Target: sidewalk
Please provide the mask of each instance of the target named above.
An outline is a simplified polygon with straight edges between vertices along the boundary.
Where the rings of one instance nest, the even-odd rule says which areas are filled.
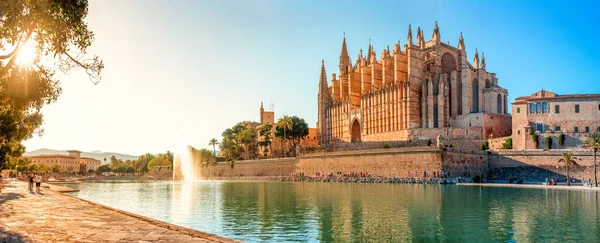
[[[565,185],[542,185],[541,183],[537,184],[515,184],[493,183],[457,183],[457,185],[462,186],[476,186],[499,187],[523,188],[548,189],[571,190],[590,191],[600,191],[600,187],[594,187],[590,188],[589,186],[584,187],[580,183],[573,185],[569,186]]]
[[[226,238],[170,224],[92,203],[45,189],[40,193],[33,194],[29,193],[25,182],[5,180],[3,189],[0,195],[0,242],[237,242]]]

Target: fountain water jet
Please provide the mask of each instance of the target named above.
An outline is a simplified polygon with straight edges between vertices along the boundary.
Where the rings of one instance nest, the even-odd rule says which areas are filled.
[[[181,137],[178,135],[177,145],[174,151],[173,172],[173,180],[193,181],[201,179],[201,163],[200,158],[196,159],[193,153],[193,148],[182,141]]]

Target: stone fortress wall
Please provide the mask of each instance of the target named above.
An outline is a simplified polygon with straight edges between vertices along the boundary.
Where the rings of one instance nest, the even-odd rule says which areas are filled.
[[[403,148],[378,149],[307,154],[294,158],[273,159],[244,161],[236,162],[233,169],[227,163],[219,163],[214,166],[204,167],[202,174],[204,179],[215,179],[250,178],[257,179],[271,177],[284,177],[296,173],[302,173],[306,176],[315,176],[315,172],[334,173],[366,172],[373,177],[396,177],[405,178],[410,171],[412,177],[416,171],[418,177],[422,177],[425,170],[430,178],[433,171],[446,171],[451,176],[473,177],[478,176],[485,178],[499,180],[508,180],[512,178],[521,178],[527,181],[543,181],[546,177],[553,178],[557,175],[563,180],[566,175],[565,167],[557,162],[565,150],[551,150],[547,151],[539,150],[506,150],[489,152],[474,150],[451,148],[444,151],[431,147],[409,147]],[[580,150],[574,152],[579,166],[570,169],[571,176],[577,179],[582,177],[589,178],[593,177],[593,154],[588,151]]]

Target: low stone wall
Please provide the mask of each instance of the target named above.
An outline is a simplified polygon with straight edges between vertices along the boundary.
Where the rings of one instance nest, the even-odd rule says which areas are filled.
[[[484,179],[488,177],[488,156],[486,152],[467,153],[463,152],[454,152],[448,151],[443,154],[443,164],[442,169],[447,172],[448,172],[449,176],[454,177],[458,176],[463,177],[472,177],[479,176]]]
[[[319,155],[302,156],[299,160],[295,172],[302,173],[307,176],[315,176],[317,172],[321,173],[342,174],[354,172],[361,172],[369,174],[373,177],[406,177],[410,171],[412,177],[416,171],[418,177],[422,177],[426,170],[430,178],[433,171],[441,171],[441,153],[436,149],[425,147],[417,147],[419,148],[395,149],[384,149],[364,151],[356,151],[343,153],[330,153]]]
[[[563,181],[566,176],[566,168],[564,164],[558,163],[558,161],[566,150],[504,150],[490,154],[490,174],[494,179],[507,180],[510,178],[521,178],[531,181],[543,181],[546,177],[550,179],[558,175]],[[593,178],[593,152],[583,150],[575,151],[571,151],[577,159],[576,161],[579,166],[570,168],[570,176],[579,179],[582,177],[589,178]]]
[[[270,159],[256,160],[238,161],[234,163],[233,170],[227,162],[220,162],[213,166],[206,166],[201,168],[201,178],[208,179],[216,177],[242,177],[271,176],[287,176],[295,171],[295,166],[297,162],[297,158],[284,158],[280,159]]]
[[[511,137],[509,136],[507,137],[503,137],[491,139],[486,140],[490,143],[489,144],[490,150],[499,150],[503,149],[502,145],[508,137],[509,138]]]

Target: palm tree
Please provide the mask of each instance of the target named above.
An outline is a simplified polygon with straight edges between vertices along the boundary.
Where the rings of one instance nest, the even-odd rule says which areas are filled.
[[[217,157],[216,150],[215,146],[219,144],[218,140],[215,138],[213,138],[209,140],[209,146],[211,145],[213,146],[213,150],[215,157]]]
[[[562,158],[558,160],[559,163],[563,163],[566,165],[567,179],[567,185],[570,186],[570,181],[569,170],[570,166],[578,166],[578,165],[575,160],[578,159],[570,152],[563,152],[562,156],[563,156]]]
[[[283,129],[284,132],[282,141],[287,141],[286,130],[291,129],[292,129],[292,120],[290,116],[284,115],[278,120],[278,121],[276,125],[280,128],[284,128]],[[286,154],[284,146],[282,146],[282,148],[284,151],[284,156],[285,158]]]
[[[583,141],[582,147],[587,148],[593,151],[594,153],[594,162],[593,166],[594,174],[594,182],[596,187],[598,187],[597,175],[596,156],[598,150],[600,150],[600,134],[598,133],[593,133],[589,135],[588,136],[584,142]]]
[[[104,164],[106,164],[107,159],[106,158],[102,159],[104,160]]]

